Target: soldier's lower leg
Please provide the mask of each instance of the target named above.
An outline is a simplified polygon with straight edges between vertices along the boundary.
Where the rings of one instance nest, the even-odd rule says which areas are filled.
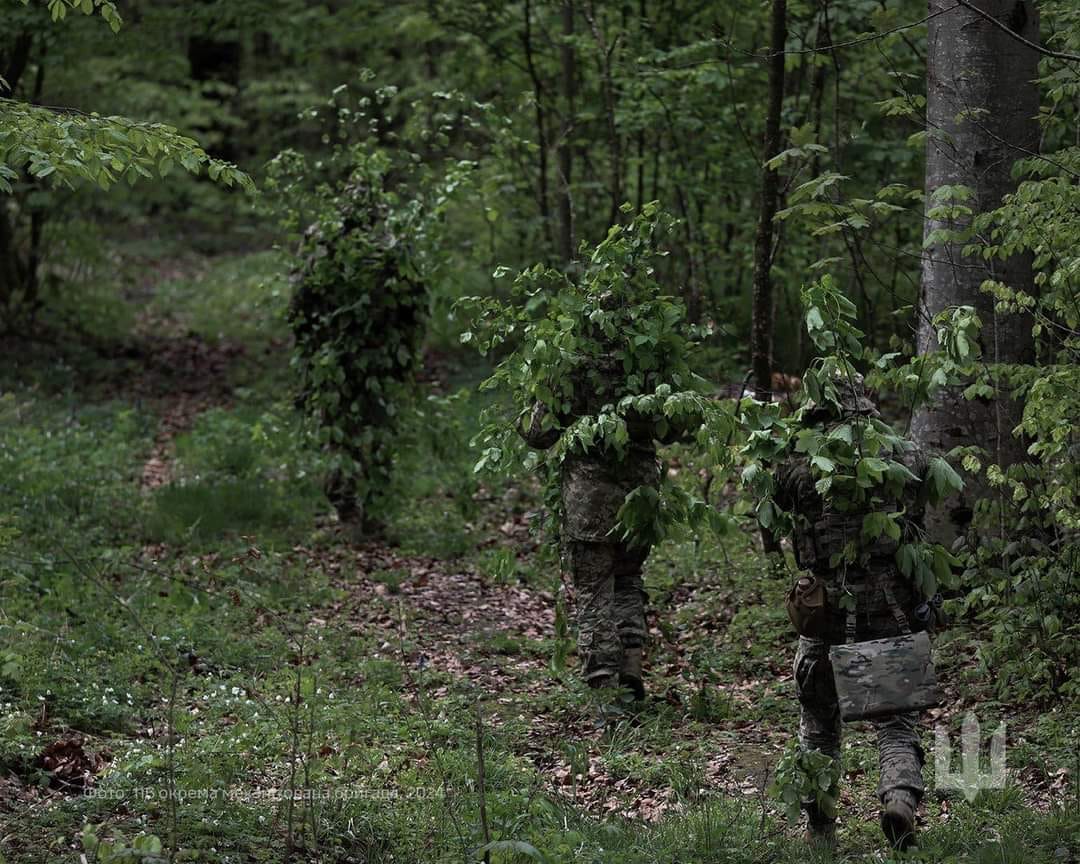
[[[648,554],[648,548],[618,546],[615,551],[614,605],[617,628],[622,650],[620,669],[620,684],[630,689],[636,699],[641,700],[645,694],[642,670],[643,648],[647,634],[644,610],[646,597],[643,586],[642,567]]]
[[[882,804],[881,822],[883,830],[892,845],[903,850],[913,844],[915,837],[915,813],[924,790],[922,772],[924,753],[921,744],[917,713],[905,713],[875,720],[874,724],[877,734],[880,764],[880,775],[878,794]]]
[[[924,759],[917,713],[904,713],[878,719],[873,722],[877,735],[880,764],[879,798],[883,799],[886,793],[894,789],[905,789],[913,793],[917,799],[921,799],[924,789],[922,770]]]
[[[829,655],[829,642],[800,636],[794,667],[795,686],[800,706],[799,745],[804,752],[817,749],[840,764],[841,719]],[[803,808],[807,815],[810,832],[826,839],[834,831],[835,819],[824,814],[813,800],[804,800]]]
[[[915,795],[916,799],[921,799],[924,789],[922,770],[924,759],[917,713],[904,713],[878,719],[873,722],[877,735],[880,764],[879,798],[883,799],[886,793],[894,789],[906,789]]]
[[[356,476],[339,468],[335,468],[329,472],[324,481],[324,493],[334,508],[341,522],[358,524],[362,521],[363,509],[358,489],[358,480]]]
[[[574,580],[577,610],[578,634],[578,650],[583,677],[588,685],[594,688],[617,685],[622,652],[614,609],[614,587],[613,558],[608,544],[573,542],[567,545],[568,561]]]

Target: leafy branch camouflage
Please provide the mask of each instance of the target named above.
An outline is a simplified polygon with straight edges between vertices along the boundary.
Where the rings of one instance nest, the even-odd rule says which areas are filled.
[[[369,519],[389,481],[393,447],[402,410],[407,403],[419,359],[427,311],[427,291],[414,262],[406,227],[395,207],[397,198],[385,188],[388,161],[377,153],[361,157],[332,209],[325,210],[305,234],[293,279],[294,291],[287,315],[296,341],[293,364],[300,378],[299,402],[317,425],[317,439],[335,455],[327,483],[327,494],[343,519]]]
[[[474,325],[461,339],[485,354],[508,345],[513,347],[482,386],[501,397],[483,416],[484,427],[475,442],[483,448],[476,470],[510,471],[518,467],[537,468],[542,461],[553,468],[584,455],[619,464],[635,462],[635,451],[653,452],[655,443],[694,438],[720,466],[732,464],[728,444],[734,430],[734,410],[705,396],[711,388],[695,371],[701,329],[688,324],[684,302],[666,293],[656,280],[655,267],[665,253],[661,245],[675,222],[652,201],[629,224],[612,226],[607,237],[592,250],[583,249],[580,272],[564,272],[539,265],[523,270],[514,281],[510,304],[487,297],[466,297],[459,305],[470,314]],[[661,478],[658,484],[631,485],[619,516],[621,537],[645,544],[655,542],[682,525],[708,523],[718,531],[728,528],[727,519]],[[519,436],[522,431],[531,444],[551,448],[542,456],[526,453]]]

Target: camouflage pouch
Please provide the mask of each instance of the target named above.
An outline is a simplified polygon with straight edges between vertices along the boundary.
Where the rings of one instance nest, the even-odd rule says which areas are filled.
[[[799,577],[790,590],[785,603],[788,616],[796,631],[803,636],[820,639],[827,638],[832,620],[825,583],[814,575],[804,575]]]
[[[939,705],[942,701],[931,656],[930,638],[925,631],[882,639],[836,645],[830,649],[830,657],[842,720],[846,722],[921,710]]]

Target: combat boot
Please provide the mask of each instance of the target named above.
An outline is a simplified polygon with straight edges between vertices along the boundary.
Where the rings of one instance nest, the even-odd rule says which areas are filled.
[[[642,668],[643,654],[642,647],[637,647],[624,649],[619,675],[619,682],[621,686],[629,690],[633,695],[634,701],[642,701],[645,697]]]
[[[830,819],[821,812],[815,803],[809,803],[804,802],[803,807],[807,815],[807,827],[803,835],[805,843],[818,850],[832,850],[836,848],[837,841],[836,836],[837,828],[835,819]]]
[[[918,800],[912,792],[906,789],[895,789],[886,792],[883,798],[883,807],[880,818],[883,831],[893,848],[899,850],[906,850],[915,845],[915,816]]]

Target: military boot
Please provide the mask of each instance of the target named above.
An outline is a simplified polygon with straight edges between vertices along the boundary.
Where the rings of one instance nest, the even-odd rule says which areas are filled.
[[[816,804],[804,802],[803,807],[807,815],[807,827],[804,833],[804,841],[809,845],[818,850],[832,850],[836,848],[837,841],[836,836],[837,827],[835,819],[830,819],[821,812]]]
[[[642,701],[645,697],[642,668],[643,654],[642,647],[625,648],[624,650],[619,675],[619,684],[631,692],[635,701]]]
[[[883,798],[883,807],[880,818],[883,831],[894,849],[905,850],[915,845],[915,816],[918,800],[912,792],[906,789],[896,789],[886,792]]]

